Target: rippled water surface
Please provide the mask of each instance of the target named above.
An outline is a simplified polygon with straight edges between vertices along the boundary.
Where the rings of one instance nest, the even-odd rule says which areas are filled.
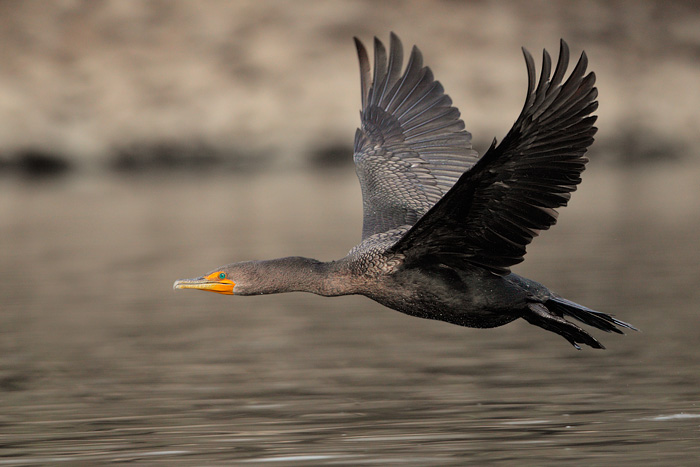
[[[360,192],[351,173],[273,174],[249,178],[236,176],[95,179],[36,184],[5,180],[0,187],[0,299],[0,465],[30,465],[122,462],[204,465],[235,463],[287,465],[481,465],[493,463],[520,465],[696,465],[700,450],[700,321],[698,308],[700,269],[700,220],[698,171],[660,167],[630,172],[591,172],[554,229],[535,240],[518,272],[540,281],[569,298],[612,313],[644,331],[621,336],[592,331],[609,349],[575,351],[564,339],[521,321],[493,330],[475,330],[405,316],[360,297],[323,298],[299,293],[264,297],[232,297],[171,289],[172,280],[198,275],[226,262],[297,254],[327,260],[344,255],[360,236]]]

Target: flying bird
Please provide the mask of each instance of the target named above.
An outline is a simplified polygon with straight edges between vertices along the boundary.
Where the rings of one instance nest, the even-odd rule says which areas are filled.
[[[343,259],[327,262],[301,257],[231,263],[213,270],[200,277],[175,281],[174,289],[196,289],[235,295],[253,295],[300,291],[326,296],[358,294],[405,314],[476,328],[497,327],[521,318],[532,324],[561,335],[579,350],[581,344],[600,349],[605,347],[570,318],[603,331],[623,334],[620,328],[635,329],[632,325],[558,296],[539,283],[511,272],[511,267],[523,261],[527,246],[539,232],[550,228],[558,219],[555,209],[566,205],[588,160],[584,155],[594,140],[597,100],[594,72],[587,73],[587,58],[584,52],[566,79],[570,50],[562,39],[554,74],[550,55],[544,50],[539,81],[531,54],[523,48],[528,80],[525,103],[519,117],[500,143],[494,142],[481,158],[471,145],[471,137],[452,102],[423,60],[421,52],[414,45],[404,68],[402,42],[392,32],[388,54],[382,42],[375,37],[373,72],[365,45],[355,37],[361,76],[361,126],[355,133],[354,160],[362,192],[363,210],[362,240]]]

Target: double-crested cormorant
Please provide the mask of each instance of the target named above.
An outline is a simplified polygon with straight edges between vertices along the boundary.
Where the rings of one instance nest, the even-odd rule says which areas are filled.
[[[510,267],[521,262],[532,237],[556,223],[556,208],[566,205],[588,160],[583,156],[593,140],[597,92],[594,73],[586,73],[587,58],[584,52],[565,81],[570,51],[562,39],[557,65],[551,77],[551,58],[545,49],[538,83],[532,54],[523,49],[528,75],[528,91],[522,112],[504,139],[479,157],[457,109],[423,61],[421,52],[414,46],[404,70],[401,40],[392,33],[388,57],[383,43],[375,38],[373,76],[365,46],[355,37],[361,73],[361,127],[355,134],[354,159],[362,191],[364,215],[362,241],[341,260],[326,262],[300,257],[234,263],[217,268],[201,277],[176,281],[173,288],[206,290],[224,294],[251,295],[301,291],[327,296],[359,294],[406,314],[477,328],[498,327],[519,318],[565,337],[576,349],[581,344],[604,349],[597,340],[567,318],[572,318],[604,331],[622,333],[618,327],[634,329],[631,325],[558,296],[540,284],[510,272]]]

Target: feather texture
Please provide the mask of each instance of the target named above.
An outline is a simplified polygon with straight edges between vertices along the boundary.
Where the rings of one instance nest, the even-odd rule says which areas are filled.
[[[408,262],[431,257],[447,263],[451,261],[467,261],[500,275],[508,275],[511,266],[522,261],[528,245],[537,234],[553,225],[557,218],[556,208],[566,205],[577,184],[587,161],[584,154],[593,141],[595,116],[590,115],[598,108],[594,73],[586,74],[587,58],[584,52],[567,80],[562,83],[569,60],[568,45],[562,40],[557,66],[551,78],[551,57],[544,51],[540,77],[537,83],[534,61],[529,52],[523,49],[528,75],[528,92],[522,112],[511,129],[500,144],[494,144],[475,165],[461,176],[459,181],[388,251],[405,255]]]
[[[478,155],[471,147],[471,136],[465,129],[458,110],[452,106],[452,101],[444,92],[442,85],[434,79],[431,70],[424,66],[421,52],[414,46],[403,74],[403,48],[399,39],[392,32],[388,57],[383,43],[375,38],[374,45],[374,69],[370,72],[369,57],[362,43],[355,37],[360,65],[362,104],[360,129],[356,132],[354,161],[362,189],[364,217],[362,240],[373,235],[413,224],[431,208],[454,184],[463,173],[476,162]]]

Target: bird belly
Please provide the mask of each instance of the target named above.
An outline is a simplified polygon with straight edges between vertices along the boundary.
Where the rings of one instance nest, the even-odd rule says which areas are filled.
[[[489,274],[484,281],[476,281],[471,276],[469,281],[442,280],[434,277],[417,282],[403,281],[401,286],[388,287],[386,293],[369,297],[385,306],[412,316],[443,321],[461,326],[477,328],[488,328],[502,326],[520,317],[520,311],[524,306],[524,299],[500,277]]]

